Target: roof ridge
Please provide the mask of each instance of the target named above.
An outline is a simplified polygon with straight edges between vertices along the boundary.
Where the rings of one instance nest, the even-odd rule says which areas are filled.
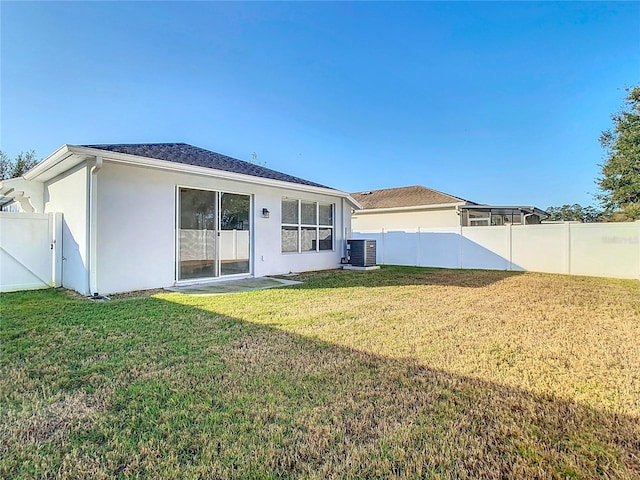
[[[351,194],[354,198],[360,202],[365,209],[401,208],[404,207],[419,207],[433,205],[451,205],[470,204],[474,203],[462,198],[421,185],[406,186],[368,191],[355,192]]]
[[[432,187],[426,187],[422,185],[411,185],[409,186],[395,187],[379,189],[372,190],[368,190],[353,192],[353,194],[360,194],[367,191],[367,194],[373,194],[376,192],[405,190],[415,188],[427,190],[443,195],[462,201],[469,201],[469,200],[431,188]]]

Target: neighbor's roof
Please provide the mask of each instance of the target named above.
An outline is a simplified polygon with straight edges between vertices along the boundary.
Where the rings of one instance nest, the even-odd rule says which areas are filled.
[[[83,147],[138,156],[196,166],[204,167],[224,171],[303,185],[325,188],[332,188],[297,177],[279,172],[256,164],[234,158],[198,147],[183,143],[153,143],[151,144],[119,144],[81,145]]]
[[[352,193],[351,196],[362,205],[363,209],[375,209],[409,207],[448,204],[473,203],[461,198],[421,186],[412,186]]]

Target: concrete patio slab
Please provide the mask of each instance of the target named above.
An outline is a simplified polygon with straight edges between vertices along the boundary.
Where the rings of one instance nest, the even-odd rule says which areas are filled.
[[[258,278],[250,278],[238,280],[219,281],[203,284],[192,284],[166,288],[166,290],[192,295],[214,295],[238,293],[299,284],[304,282],[268,277],[262,277]]]

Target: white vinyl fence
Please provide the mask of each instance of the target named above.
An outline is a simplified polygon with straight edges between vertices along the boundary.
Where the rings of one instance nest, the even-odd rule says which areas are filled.
[[[0,212],[0,291],[4,292],[48,287],[61,285],[62,237],[62,214],[58,213],[43,214],[29,213]]]
[[[531,271],[635,279],[640,279],[640,221],[619,223],[564,223],[556,224],[439,228],[427,227],[394,231],[379,230],[354,232],[352,238],[377,240],[377,264],[421,266],[451,268]]]
[[[182,229],[180,232],[180,258],[182,261],[195,260],[214,260],[216,256],[216,238],[218,238],[220,250],[218,254],[222,261],[248,260],[250,247],[249,231],[245,230],[223,230],[219,231],[217,236],[215,231],[211,230],[200,230]]]

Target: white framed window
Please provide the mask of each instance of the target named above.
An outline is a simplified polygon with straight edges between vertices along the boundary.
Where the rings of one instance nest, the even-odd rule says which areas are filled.
[[[288,198],[283,198],[281,205],[282,222],[281,229],[281,253],[295,253],[329,251],[334,250],[334,205]]]

